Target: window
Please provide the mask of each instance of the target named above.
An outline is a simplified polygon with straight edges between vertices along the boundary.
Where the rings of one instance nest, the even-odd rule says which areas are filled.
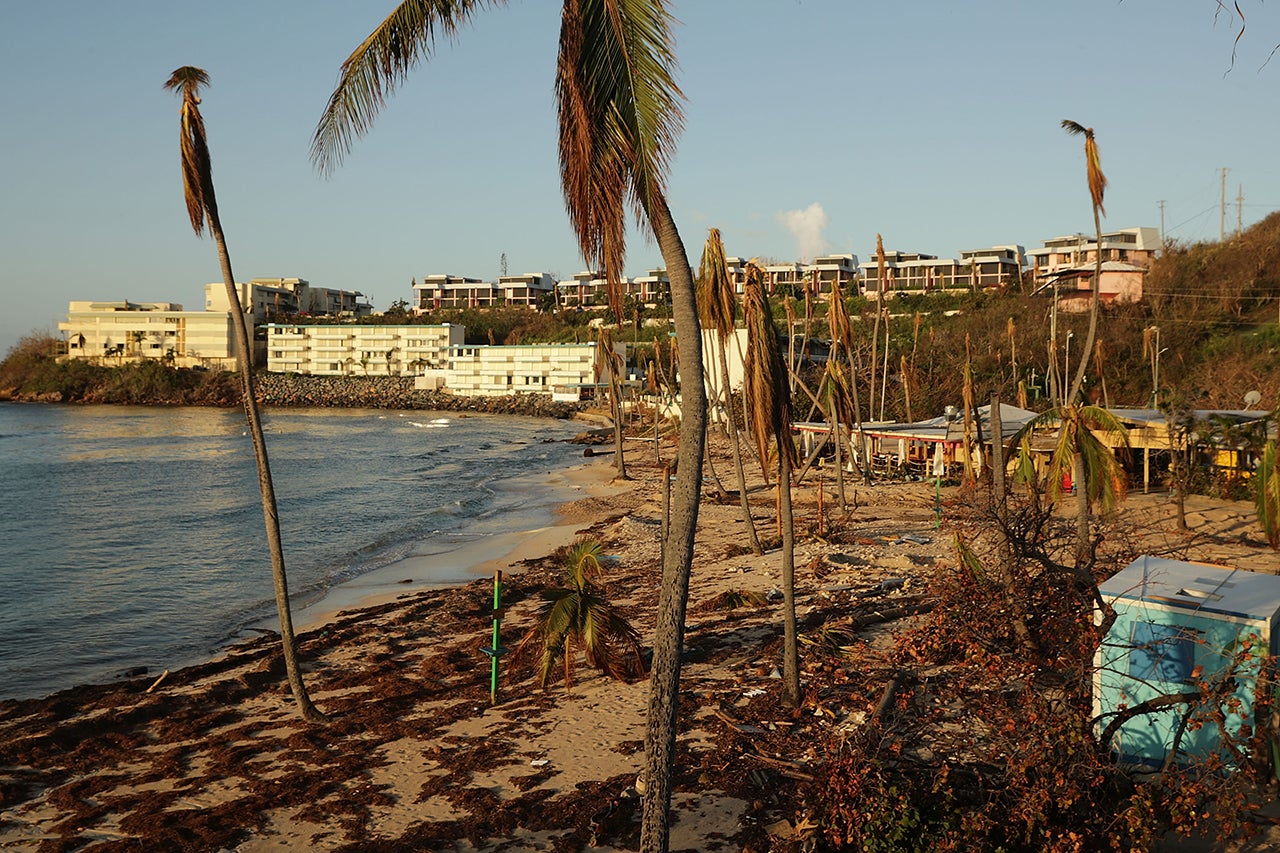
[[[1196,641],[1193,630],[1181,626],[1148,622],[1134,622],[1132,634],[1132,650],[1129,657],[1129,675],[1135,679],[1170,682],[1183,682],[1191,679],[1194,668]]]

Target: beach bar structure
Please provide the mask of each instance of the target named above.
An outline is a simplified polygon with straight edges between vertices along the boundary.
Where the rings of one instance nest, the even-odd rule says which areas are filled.
[[[915,479],[946,478],[952,476],[954,466],[963,466],[965,459],[964,417],[955,407],[950,407],[942,416],[914,423],[864,422],[860,429],[855,425],[843,425],[852,436],[851,444],[855,455],[850,464],[859,464],[864,458],[869,460],[872,470],[883,475],[900,475]],[[980,406],[973,422],[970,437],[973,463],[979,471],[985,464],[991,439],[990,406]],[[1007,444],[1014,434],[1036,415],[1032,412],[1002,402],[1000,409],[1003,442]],[[796,423],[795,428],[806,456],[812,452],[816,442],[825,440],[831,428],[825,423]]]
[[[1109,743],[1122,762],[1129,764],[1163,766],[1171,753],[1174,764],[1182,765],[1223,751],[1223,735],[1235,737],[1254,722],[1255,695],[1262,656],[1280,653],[1276,629],[1280,613],[1280,577],[1227,567],[1143,555],[1100,586],[1102,597],[1115,609],[1116,619],[1095,656],[1093,684],[1095,725],[1100,736],[1122,711],[1153,700],[1161,707],[1122,721]],[[1179,693],[1195,697],[1194,703],[1164,700]],[[1201,684],[1221,685],[1220,691],[1209,690],[1201,702]]]

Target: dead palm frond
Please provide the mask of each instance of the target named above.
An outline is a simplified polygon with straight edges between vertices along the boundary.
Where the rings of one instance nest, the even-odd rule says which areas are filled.
[[[709,229],[708,235],[703,251],[697,275],[697,300],[700,321],[704,329],[714,330],[723,345],[734,329],[737,303],[734,285],[729,275],[720,229],[714,227]]]
[[[211,173],[211,160],[208,149],[206,132],[199,106],[201,102],[198,91],[210,83],[208,74],[202,69],[190,66],[184,66],[175,70],[163,88],[181,93],[180,122],[180,152],[185,200],[192,227],[197,235],[204,235],[206,215],[217,219],[217,208]]]
[[[1099,152],[1095,138],[1093,128],[1087,128],[1072,120],[1062,120],[1061,124],[1062,128],[1072,135],[1083,135],[1085,139],[1085,152],[1087,167],[1087,181],[1092,203],[1105,216],[1104,195],[1108,181],[1101,168]]]
[[[771,444],[775,443],[791,462],[795,462],[794,444],[790,439],[791,410],[786,367],[783,362],[776,330],[763,288],[763,271],[753,262],[748,264],[744,298],[744,312],[748,333],[748,343],[745,388],[750,416],[750,428],[762,467],[767,467]]]

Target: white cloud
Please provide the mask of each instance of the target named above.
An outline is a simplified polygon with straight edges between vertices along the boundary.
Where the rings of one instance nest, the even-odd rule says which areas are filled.
[[[796,240],[797,248],[797,260],[804,262],[811,260],[824,252],[828,245],[823,233],[829,223],[829,218],[820,202],[814,202],[806,208],[777,213],[776,219],[788,229]]]

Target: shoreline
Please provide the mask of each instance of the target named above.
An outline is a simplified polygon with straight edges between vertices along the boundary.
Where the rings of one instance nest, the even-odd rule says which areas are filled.
[[[553,506],[551,524],[479,535],[454,547],[427,554],[413,553],[388,565],[335,585],[328,589],[320,599],[296,610],[294,614],[295,629],[299,632],[317,629],[355,612],[390,603],[404,596],[426,591],[460,587],[501,570],[505,575],[519,572],[521,563],[550,555],[558,548],[571,543],[583,525],[577,521],[565,520],[566,508],[582,497],[601,497],[627,490],[628,484],[614,482],[611,458],[603,455],[551,473],[542,485],[575,492]],[[261,623],[262,628],[279,625],[274,617]],[[423,578],[427,572],[446,574],[443,578]]]

